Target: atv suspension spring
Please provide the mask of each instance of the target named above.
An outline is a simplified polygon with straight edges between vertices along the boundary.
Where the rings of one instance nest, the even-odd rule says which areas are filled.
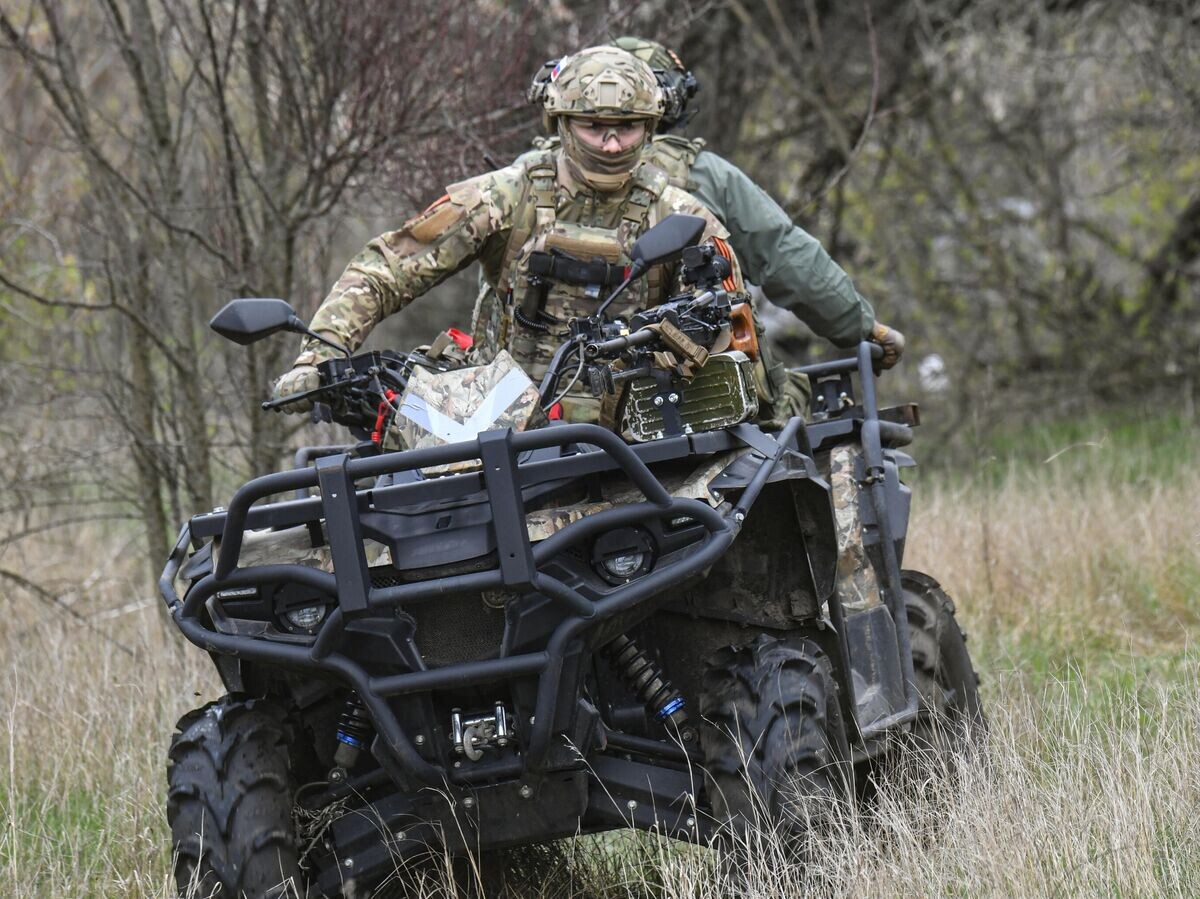
[[[623,635],[617,637],[605,647],[605,653],[614,669],[658,722],[670,722],[686,742],[694,738],[694,731],[686,726],[688,719],[684,697],[670,683],[663,672],[648,655],[641,650],[634,641]]]
[[[335,766],[345,771],[352,767],[373,733],[373,725],[364,704],[357,695],[351,694],[347,701],[339,722],[336,733],[338,744],[334,757]]]

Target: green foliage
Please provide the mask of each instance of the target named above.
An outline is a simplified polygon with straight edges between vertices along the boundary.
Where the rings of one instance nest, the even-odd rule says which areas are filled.
[[[1089,481],[1098,479],[1110,483],[1145,485],[1168,483],[1176,476],[1193,471],[1200,454],[1200,422],[1186,420],[1180,413],[1156,414],[1121,409],[1055,420],[1004,425],[985,437],[979,452],[980,465],[975,471],[994,487],[1010,479],[1033,484],[1050,480]]]

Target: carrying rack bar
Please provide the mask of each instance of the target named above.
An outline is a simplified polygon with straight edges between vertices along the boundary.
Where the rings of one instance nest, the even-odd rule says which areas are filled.
[[[253,479],[237,491],[221,519],[221,538],[212,573],[198,580],[181,601],[174,583],[196,533],[185,525],[160,580],[160,589],[180,629],[191,642],[211,652],[336,675],[362,698],[406,786],[513,775],[542,765],[551,749],[565,657],[588,630],[711,566],[733,542],[741,524],[699,500],[672,496],[646,465],[646,459],[682,457],[690,452],[689,437],[660,441],[668,447],[630,447],[618,435],[594,425],[572,424],[526,432],[484,432],[473,441],[357,459],[341,454],[321,457],[316,468],[286,471]],[[373,587],[366,577],[361,534],[355,526],[368,489],[354,490],[355,480],[472,459],[484,460],[485,472],[458,481],[460,489],[473,490],[486,481],[490,501],[505,503],[503,515],[493,505],[492,528],[508,531],[495,542],[504,553],[494,569],[387,587]],[[369,676],[362,666],[339,652],[347,621],[362,614],[444,596],[497,588],[541,595],[564,608],[565,616],[550,634],[545,650],[384,676]],[[449,771],[422,758],[388,703],[389,698],[434,690],[486,685],[531,675],[537,678],[535,713],[523,757]],[[642,521],[652,516],[693,518],[706,532],[686,555],[593,601],[542,569],[561,551],[613,528]],[[203,612],[209,600],[222,590],[280,582],[299,584],[337,599],[310,646],[284,643],[259,636],[221,633],[205,623]],[[341,524],[329,534],[336,569],[332,573],[297,564],[237,567],[253,504],[272,495],[321,486],[321,496],[278,504],[317,512],[310,516]],[[645,501],[604,510],[571,523],[534,546],[526,532],[521,488],[527,484],[619,468],[646,497]],[[553,446],[598,448],[559,459],[519,464],[518,454]],[[705,448],[723,449],[722,440],[707,440]],[[763,461],[767,476],[779,457]]]
[[[360,512],[469,499],[481,495],[486,489],[482,472],[474,471],[358,491]],[[621,466],[609,453],[599,449],[559,458],[525,462],[519,466],[519,484],[523,488],[586,475],[620,470]],[[685,458],[692,455],[716,453],[738,448],[743,444],[731,433],[719,431],[664,439],[626,447],[638,458],[648,464]],[[321,497],[312,496],[252,507],[247,514],[246,528],[285,527],[317,520],[322,517]],[[189,525],[194,538],[201,539],[222,533],[228,513],[225,509],[193,516]],[[556,425],[543,430],[556,434],[575,425]],[[299,489],[302,493],[315,484],[315,480]]]
[[[873,373],[873,360],[883,355],[880,347],[867,341],[858,344],[857,363],[863,397],[864,417],[860,436],[866,468],[866,480],[879,532],[879,543],[884,563],[885,582],[884,599],[893,619],[903,679],[906,703],[904,708],[889,718],[859,729],[861,739],[865,740],[900,722],[912,720],[918,712],[920,697],[915,680],[907,608],[886,495],[882,434]]]

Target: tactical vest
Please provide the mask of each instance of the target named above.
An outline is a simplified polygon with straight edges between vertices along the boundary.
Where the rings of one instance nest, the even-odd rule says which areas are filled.
[[[522,200],[521,220],[513,227],[501,265],[505,275],[536,228],[539,214],[547,221],[555,217],[556,187],[555,153],[561,148],[558,136],[535,137],[531,163],[526,170],[526,188]],[[480,291],[473,313],[471,327],[476,347],[475,360],[486,364],[500,347],[510,347],[515,313],[500,295],[508,290],[508,278],[497,279],[498,290],[481,278]],[[695,186],[688,174],[704,144],[704,140],[660,135],[655,137],[644,154],[644,159],[663,172],[672,186],[690,190]],[[648,284],[660,274],[657,270],[650,273]],[[662,192],[653,183],[650,187],[657,197]],[[514,301],[518,291],[514,288]]]
[[[694,192],[697,183],[689,176],[697,158],[706,142],[699,138],[691,139],[676,135],[657,135],[651,142],[649,149],[642,156],[666,173],[671,185],[689,192]]]
[[[537,154],[526,171],[528,188],[522,202],[526,210],[522,222],[513,228],[504,257],[502,276],[497,282],[502,293],[512,286],[512,299],[517,300],[520,282],[513,284],[503,276],[513,265],[541,221],[549,223],[546,230],[553,229],[557,188],[554,156],[561,143],[556,135],[534,139]],[[483,351],[476,358],[485,363],[500,346],[514,351],[516,307],[513,302],[506,302],[485,282],[482,286],[471,323],[476,345]],[[762,358],[755,367],[755,375],[763,405],[764,419],[786,417],[786,410],[778,404],[787,397],[787,406],[802,409],[806,403],[807,385],[793,385],[783,365],[774,360],[761,323],[756,316],[755,323]],[[656,135],[643,155],[643,160],[664,175],[671,186],[694,192],[697,185],[691,175],[692,168],[705,145],[704,139],[691,139],[676,135]],[[539,364],[527,365],[540,376],[557,344],[543,334],[541,353],[546,354]],[[522,340],[526,344],[537,338],[525,333]],[[653,222],[647,222],[633,234],[634,238]],[[622,258],[628,259],[626,244]],[[618,302],[621,310],[629,307]]]
[[[620,206],[609,212],[616,225],[610,228],[565,221],[558,213],[560,190],[557,180],[556,153],[545,149],[532,158],[525,167],[526,187],[517,208],[497,280],[501,299],[497,340],[536,381],[542,377],[553,354],[563,340],[569,319],[592,314],[621,279],[635,239],[654,224],[654,205],[668,185],[667,174],[644,162],[633,174],[632,184]],[[632,284],[610,308],[608,314],[618,316],[665,300],[662,266],[655,266],[645,277]],[[568,418],[595,420],[599,402],[578,384],[564,400]],[[571,283],[553,275],[555,265],[607,276],[607,284]]]

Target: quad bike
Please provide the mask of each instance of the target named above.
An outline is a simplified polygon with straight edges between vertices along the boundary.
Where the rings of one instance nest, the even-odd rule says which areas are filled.
[[[672,215],[639,239],[625,279],[591,317],[571,321],[539,388],[505,352],[486,365],[470,365],[448,339],[414,352],[350,352],[322,364],[317,408],[360,438],[356,445],[302,448],[293,468],[242,485],[225,507],[186,522],[159,583],[170,614],[188,640],[210,653],[229,695],[184,716],[170,746],[168,810],[181,889],[226,896],[323,895],[369,896],[408,860],[438,847],[446,856],[485,855],[577,834],[633,827],[699,843],[718,841],[762,815],[795,831],[807,826],[796,811],[851,789],[856,774],[885,756],[964,740],[981,715],[974,672],[950,600],[930,576],[901,569],[911,493],[901,480],[916,407],[877,409],[874,365],[880,349],[864,341],[852,358],[808,366],[813,407],[775,431],[760,426],[745,314],[719,286],[729,270],[698,240],[701,220]],[[284,300],[234,300],[212,320],[214,330],[242,344],[282,330],[310,333]],[[605,317],[609,302],[651,265],[679,259],[693,291],[624,319]],[[605,427],[555,420],[560,398],[582,383],[600,398]],[[595,266],[562,258],[541,261],[546,277],[590,278]],[[948,726],[950,741],[932,739],[938,721]]]

